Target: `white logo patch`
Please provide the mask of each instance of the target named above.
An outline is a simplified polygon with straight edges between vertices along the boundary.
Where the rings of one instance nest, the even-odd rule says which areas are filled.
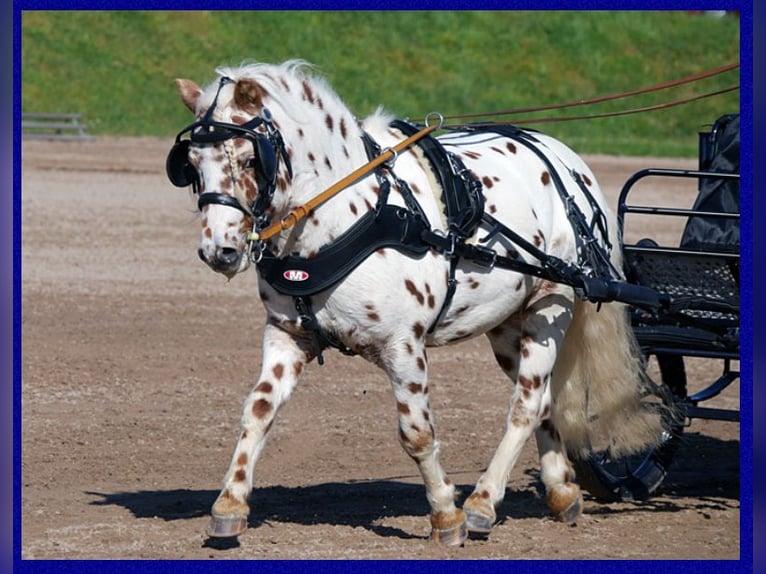
[[[283,272],[283,276],[286,280],[294,282],[301,282],[306,280],[309,278],[309,274],[302,270],[288,270]]]

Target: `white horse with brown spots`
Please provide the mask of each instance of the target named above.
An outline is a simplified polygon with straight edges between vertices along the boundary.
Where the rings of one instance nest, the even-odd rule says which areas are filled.
[[[294,226],[262,241],[257,234],[406,136],[382,110],[359,122],[325,81],[308,71],[304,62],[292,61],[278,66],[259,64],[217,70],[220,78],[203,89],[190,80],[176,80],[182,101],[195,115],[197,121],[181,132],[167,161],[168,175],[177,186],[194,185],[201,213],[202,233],[198,256],[213,269],[231,278],[255,261],[261,274],[260,295],[268,316],[264,329],[261,373],[244,405],[241,434],[208,527],[209,536],[237,536],[246,529],[254,466],[278,411],[293,392],[306,365],[331,345],[360,355],[388,374],[397,406],[401,445],[423,474],[433,537],[443,545],[460,545],[470,531],[488,533],[496,519],[495,508],[505,496],[507,480],[525,442],[535,434],[548,504],[556,518],[573,523],[581,512],[582,500],[566,450],[587,449],[594,420],[609,429],[615,451],[629,452],[659,437],[659,418],[641,416],[639,368],[623,306],[612,302],[597,306],[578,297],[571,286],[492,264],[500,259],[539,263],[518,245],[528,244],[565,262],[578,264],[578,242],[555,178],[588,219],[603,212],[609,232],[595,233],[601,246],[617,246],[616,227],[592,172],[579,156],[556,140],[535,132],[533,149],[503,134],[485,130],[451,131],[437,138],[443,147],[459,159],[482,188],[485,217],[469,237],[457,237],[460,245],[481,245],[492,261],[477,261],[440,246],[381,244],[343,270],[348,251],[339,248],[351,229],[381,212],[409,222],[403,234],[416,224],[452,240],[439,181],[420,147],[412,146],[369,176],[362,177]],[[427,347],[444,345],[484,334],[488,337],[498,364],[514,384],[504,435],[489,465],[460,510],[456,505],[456,490],[441,466],[429,400]],[[334,275],[312,291],[308,286],[328,265]],[[516,234],[513,241],[490,222],[497,221]],[[610,260],[619,269],[620,249],[613,248]]]

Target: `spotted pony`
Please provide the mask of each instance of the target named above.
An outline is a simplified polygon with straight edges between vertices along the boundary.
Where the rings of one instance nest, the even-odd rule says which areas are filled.
[[[241,432],[207,528],[209,537],[237,536],[246,530],[254,467],[277,414],[296,387],[307,365],[331,346],[360,356],[383,370],[389,378],[398,415],[398,438],[423,475],[433,538],[444,546],[461,545],[470,531],[488,534],[497,518],[495,510],[506,494],[506,483],[524,443],[535,434],[548,507],[557,519],[573,523],[582,511],[582,498],[567,452],[587,450],[595,422],[608,430],[614,452],[628,453],[657,439],[660,422],[642,409],[638,360],[623,305],[612,303],[596,305],[578,296],[571,285],[494,264],[500,259],[534,267],[543,255],[580,266],[581,249],[564,193],[588,221],[603,218],[605,225],[594,226],[596,239],[617,270],[621,266],[614,219],[588,165],[565,145],[543,134],[520,131],[528,145],[498,130],[449,130],[435,139],[481,189],[482,218],[469,237],[457,237],[457,243],[492,255],[485,262],[461,256],[452,248],[397,241],[379,242],[318,291],[300,292],[301,286],[325,266],[344,267],[332,250],[353,230],[389,211],[407,223],[405,233],[417,225],[455,245],[454,223],[446,214],[442,184],[420,146],[412,146],[311,212],[296,225],[262,241],[257,234],[405,137],[400,125],[381,109],[359,121],[322,77],[302,60],[279,65],[253,64],[217,70],[219,78],[204,88],[185,78],[176,81],[182,102],[195,114],[195,122],[180,133],[167,161],[168,175],[177,186],[192,185],[197,196],[202,226],[198,255],[210,268],[231,278],[255,263],[261,274],[258,293],[268,315],[263,331],[261,372],[244,404]],[[503,438],[472,493],[457,507],[455,486],[441,466],[429,395],[427,348],[454,343],[484,334],[488,337],[497,363],[513,384]],[[283,264],[277,277],[264,271],[267,262],[323,262],[309,272]]]

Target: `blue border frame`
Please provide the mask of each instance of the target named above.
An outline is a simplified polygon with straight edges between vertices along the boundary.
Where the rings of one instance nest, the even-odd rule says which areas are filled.
[[[3,194],[3,214],[12,214],[12,242],[4,242],[2,266],[13,271],[12,297],[6,281],[2,294],[3,311],[13,311],[12,344],[3,345],[2,365],[10,365],[7,351],[12,350],[13,400],[13,572],[98,572],[105,568],[115,572],[148,572],[178,569],[184,572],[202,572],[250,564],[250,561],[227,561],[27,560],[21,560],[21,448],[19,439],[21,432],[21,139],[20,120],[21,64],[21,12],[27,10],[171,10],[176,9],[245,10],[254,8],[248,0],[168,1],[141,6],[144,2],[132,0],[101,1],[97,0],[24,0],[13,2],[13,194]],[[642,573],[686,572],[720,574],[724,572],[752,572],[754,567],[753,544],[753,401],[753,373],[753,316],[743,311],[741,321],[741,399],[740,445],[742,454],[741,485],[740,561],[641,561],[639,567]],[[741,43],[741,162],[742,212],[753,214],[753,41],[754,17],[752,0],[738,2],[701,0],[694,3],[694,9],[728,9],[740,11]],[[595,561],[514,561],[512,565],[505,561],[406,561],[406,569],[412,574],[447,569],[471,571],[504,570],[510,567],[516,572],[530,572],[542,569],[551,574],[579,571],[621,572],[636,569],[636,561],[599,560]],[[638,9],[643,10],[688,10],[690,5],[676,1],[649,0],[616,2],[605,0],[554,0],[550,2],[482,0],[470,9],[559,10],[572,9],[589,10]],[[449,0],[438,3],[413,3],[407,0],[375,1],[318,2],[314,0],[282,0],[279,10],[300,9],[362,10],[467,9],[461,0]],[[405,561],[265,561],[272,574],[308,570],[315,572],[355,572],[361,567],[375,572],[403,566]],[[753,305],[753,215],[741,219],[742,262],[742,300]],[[10,368],[6,367],[2,370],[4,380]]]

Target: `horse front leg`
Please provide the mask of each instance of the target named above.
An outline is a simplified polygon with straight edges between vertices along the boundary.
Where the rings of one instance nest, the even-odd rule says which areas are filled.
[[[430,520],[433,539],[442,546],[459,546],[467,537],[465,514],[455,506],[456,493],[454,484],[446,475],[439,461],[439,444],[435,437],[432,413],[428,397],[427,360],[422,337],[422,327],[413,330],[420,333],[421,337],[414,337],[404,342],[396,354],[398,358],[394,365],[387,369],[392,384],[398,415],[399,439],[405,451],[416,463],[423,479],[427,498],[431,508]]]
[[[257,384],[245,399],[242,420],[242,431],[238,441],[220,493],[212,508],[212,515],[206,531],[210,537],[228,537],[237,536],[246,530],[249,511],[248,498],[252,489],[252,481],[254,466],[265,444],[265,440],[280,407],[290,396],[305,365],[312,357],[302,341],[269,322],[264,329],[262,366]]]

